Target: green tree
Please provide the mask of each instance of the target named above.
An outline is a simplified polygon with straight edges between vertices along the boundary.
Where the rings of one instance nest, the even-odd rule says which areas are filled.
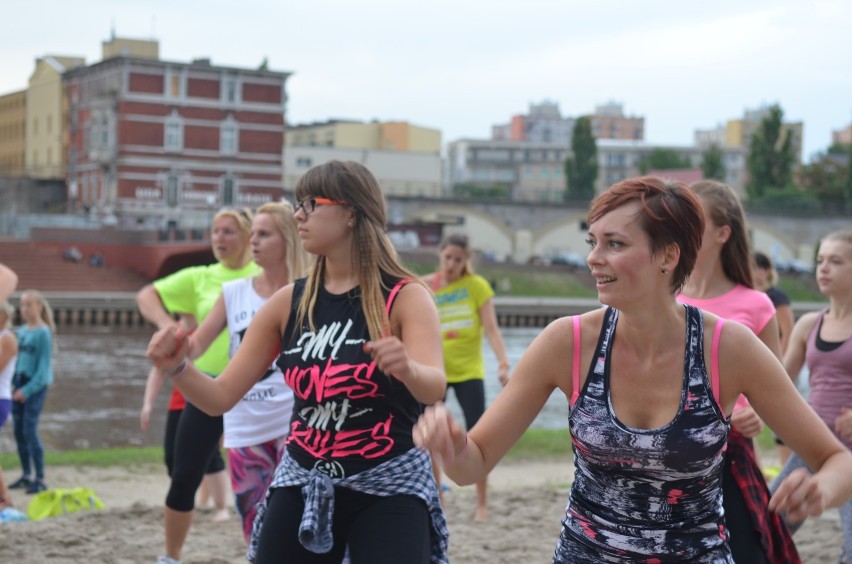
[[[638,164],[639,169],[642,174],[646,174],[650,170],[660,170],[683,169],[692,168],[692,164],[689,159],[680,155],[675,149],[655,148],[649,155],[641,158]]]
[[[458,183],[453,188],[453,193],[456,198],[477,199],[509,199],[510,194],[508,186],[504,184],[494,183],[488,186],[484,186],[470,183]]]
[[[852,143],[848,144],[847,159],[847,174],[845,184],[845,190],[847,202],[852,202]]]
[[[822,203],[823,209],[843,209],[848,199],[846,187],[848,172],[848,166],[844,164],[842,156],[826,154],[818,154],[809,165],[803,166],[799,174],[799,179],[804,189],[811,195],[815,197]]]
[[[723,153],[721,148],[718,144],[713,143],[703,152],[702,157],[701,167],[704,178],[724,181],[726,173],[723,161]]]
[[[747,188],[747,192],[750,198],[762,198],[769,192],[776,191],[786,187],[791,183],[792,168],[795,161],[792,143],[792,135],[783,129],[783,111],[778,104],[769,107],[767,115],[761,122],[751,140],[747,162],[749,177]]]
[[[571,147],[572,156],[565,160],[566,199],[573,200],[589,200],[595,195],[595,184],[598,173],[597,148],[596,141],[592,133],[591,118],[583,116],[577,119],[572,132]]]

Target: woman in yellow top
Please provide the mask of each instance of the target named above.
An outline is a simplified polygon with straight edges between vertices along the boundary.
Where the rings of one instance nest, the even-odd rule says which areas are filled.
[[[463,412],[466,428],[471,429],[485,411],[484,363],[482,352],[482,338],[483,330],[499,362],[498,377],[501,385],[505,386],[509,379],[509,364],[503,339],[498,326],[493,300],[494,291],[485,279],[475,274],[471,265],[469,240],[465,234],[451,234],[443,240],[439,249],[439,270],[423,278],[434,292],[441,323],[445,370],[449,389],[453,390]],[[477,501],[474,521],[481,522],[488,520],[487,476],[476,483]],[[435,475],[440,490],[440,473],[436,468]]]

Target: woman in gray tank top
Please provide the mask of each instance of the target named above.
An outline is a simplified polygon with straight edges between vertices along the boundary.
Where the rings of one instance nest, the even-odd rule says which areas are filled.
[[[792,379],[797,379],[805,361],[808,365],[810,391],[808,403],[827,426],[847,448],[852,448],[852,229],[832,233],[822,239],[817,256],[815,276],[821,293],[829,298],[829,306],[825,310],[804,314],[794,326],[784,360],[785,369]],[[848,501],[839,508],[844,535],[842,562],[847,562],[852,554],[852,502]],[[797,469],[807,467],[801,455],[794,452],[772,485],[773,492],[787,476]],[[799,524],[790,519],[791,528],[797,528]]]
[[[704,226],[700,203],[684,183],[651,177],[622,180],[594,200],[589,215],[589,264],[603,308],[573,318],[567,317],[551,323],[533,342],[520,361],[510,382],[468,434],[440,404],[427,409],[413,430],[415,442],[438,458],[446,474],[460,485],[474,483],[493,468],[534,419],[554,389],[559,388],[569,400],[576,473],[553,562],[732,562],[721,503],[721,467],[731,411],[738,396],[744,393],[760,416],[817,471],[814,475],[796,471],[778,489],[768,507],[799,519],[845,503],[852,494],[852,456],[801,398],[776,357],[744,326],[678,303],[675,297],[694,266]]]

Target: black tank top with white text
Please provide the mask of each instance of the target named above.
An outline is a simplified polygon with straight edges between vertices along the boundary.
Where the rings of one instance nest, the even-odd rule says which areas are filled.
[[[399,380],[380,371],[371,356],[363,351],[363,345],[370,340],[366,319],[361,305],[360,286],[340,295],[331,294],[320,286],[313,312],[315,331],[310,330],[307,317],[301,327],[296,327],[297,308],[305,287],[305,278],[295,282],[290,316],[282,341],[281,351],[277,362],[288,385],[293,389],[295,400],[287,445],[288,452],[299,464],[308,469],[315,468],[334,478],[343,478],[359,473],[405,453],[413,448],[412,427],[422,411],[422,406]]]

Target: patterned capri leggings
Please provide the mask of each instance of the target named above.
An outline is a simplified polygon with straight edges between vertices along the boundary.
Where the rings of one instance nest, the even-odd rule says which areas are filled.
[[[235,506],[242,519],[243,531],[246,542],[250,541],[252,527],[257,511],[257,504],[263,501],[268,487],[272,480],[284,448],[286,435],[258,445],[227,449],[231,483],[235,498]]]
[[[839,508],[840,518],[844,536],[844,541],[843,550],[839,558],[839,562],[847,562],[852,552],[852,499]],[[790,473],[799,468],[804,468],[810,471],[802,459],[796,453],[792,453],[786,464],[770,486],[771,493],[774,494],[780,484]],[[802,523],[791,524],[787,522],[791,532],[795,532]]]

